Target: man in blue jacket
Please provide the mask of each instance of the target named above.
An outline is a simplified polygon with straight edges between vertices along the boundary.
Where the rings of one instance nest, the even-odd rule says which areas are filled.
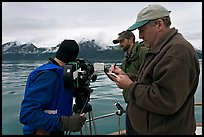
[[[32,134],[37,135],[44,134],[51,135],[63,135],[65,131],[71,131],[73,132],[80,131],[86,119],[85,114],[76,114],[72,115],[73,93],[74,89],[64,87],[63,74],[63,69],[66,63],[74,61],[77,57],[79,52],[79,47],[75,40],[64,40],[60,45],[58,50],[54,59],[49,58],[49,62],[37,68],[29,74],[27,81],[23,100],[21,105],[20,116],[20,122],[24,125],[23,130],[23,134],[28,135]]]

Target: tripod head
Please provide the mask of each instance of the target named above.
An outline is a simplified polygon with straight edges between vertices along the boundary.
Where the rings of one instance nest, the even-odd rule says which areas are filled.
[[[73,109],[74,113],[86,113],[92,111],[92,107],[89,102],[90,100],[90,95],[93,91],[94,90],[89,87],[89,86],[85,86],[85,87],[76,90],[74,95],[75,97],[75,105],[74,103]]]

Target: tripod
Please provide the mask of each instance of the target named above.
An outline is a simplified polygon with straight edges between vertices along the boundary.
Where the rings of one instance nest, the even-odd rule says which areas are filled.
[[[89,122],[89,134],[92,135],[92,127],[93,127],[95,135],[97,134],[96,129],[96,127],[93,113],[91,104],[89,102],[90,98],[90,94],[94,91],[92,90],[94,89],[88,88],[88,93],[87,91],[83,93],[87,93],[86,94],[78,95],[76,97],[76,101],[75,99],[76,104],[74,104],[73,109],[74,113],[78,113],[81,114],[85,113],[85,115],[88,111],[88,117],[89,119],[85,121],[84,127],[85,127],[86,134],[88,135],[88,131],[87,122]],[[80,133],[81,135],[83,134],[81,129]],[[71,134],[71,132],[68,133]]]
[[[87,110],[88,114],[88,118],[89,118],[85,123],[84,125],[86,133],[88,136],[88,131],[87,122],[89,122],[89,134],[92,135],[92,125],[94,130],[95,135],[97,135],[95,122],[93,113],[91,104],[89,103],[87,103],[87,105],[85,109]],[[82,132],[81,133],[82,135]]]

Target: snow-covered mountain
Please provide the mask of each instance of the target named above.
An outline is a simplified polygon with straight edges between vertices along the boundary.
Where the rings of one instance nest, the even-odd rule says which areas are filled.
[[[49,52],[50,50],[47,48],[38,48],[34,45],[31,43],[29,43],[21,44],[15,41],[13,42],[8,42],[2,45],[2,53],[4,54],[13,53],[28,54],[32,54]]]
[[[12,53],[29,54],[39,54],[50,53],[54,53],[58,50],[59,46],[59,44],[54,47],[48,47],[38,48],[34,45],[31,43],[20,44],[20,43],[16,41],[11,41],[13,42],[8,42],[2,45],[2,53],[5,54]],[[95,40],[88,41],[90,40],[84,41],[85,40],[81,41],[80,40],[79,45],[81,50],[84,50],[88,48],[89,49],[96,49],[98,51],[103,50],[100,46],[95,43]]]
[[[30,43],[20,44],[20,43],[16,41],[11,41],[13,42],[8,42],[2,45],[2,49],[3,59],[41,59],[49,57],[53,57],[58,49],[59,48],[59,44],[54,47],[49,47],[37,48],[34,44]],[[124,53],[119,46],[120,45],[112,46],[108,46],[107,44],[106,48],[102,48],[102,46],[96,43],[95,40],[83,40],[79,42],[79,47],[80,49],[78,57],[89,58],[87,59],[104,60],[111,60],[115,59],[122,60]],[[196,49],[196,51],[198,55],[199,58],[202,58],[202,50]]]
[[[11,41],[13,42],[8,42],[2,45],[2,59],[5,60],[42,60],[47,59],[51,57],[52,59],[55,55],[55,54],[59,47],[59,44],[54,47],[49,47],[37,48],[34,44],[30,43],[21,44],[15,41]],[[83,40],[78,43],[79,45],[79,53],[78,58],[84,58],[88,60],[98,60],[96,61],[105,60],[121,60],[123,56],[124,53],[123,52],[120,48],[119,46],[113,46],[115,47],[114,49],[109,46],[106,47],[108,48],[100,48],[103,47],[99,44],[94,41],[96,40]]]

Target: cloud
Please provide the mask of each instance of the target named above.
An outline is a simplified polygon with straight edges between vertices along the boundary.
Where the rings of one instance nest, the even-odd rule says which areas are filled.
[[[95,39],[108,45],[112,44],[112,40],[116,37],[119,32],[125,30],[129,27],[135,22],[137,14],[139,11],[148,5],[158,3],[156,2],[2,2],[2,43],[15,40],[36,43],[36,46],[40,47],[43,46],[55,46],[65,38],[76,39],[79,41],[83,38]],[[160,2],[160,4],[164,6],[171,11],[172,27],[176,27],[185,37],[192,40],[196,39],[202,41],[202,2],[175,2]],[[138,32],[134,30],[134,34],[138,37]]]

